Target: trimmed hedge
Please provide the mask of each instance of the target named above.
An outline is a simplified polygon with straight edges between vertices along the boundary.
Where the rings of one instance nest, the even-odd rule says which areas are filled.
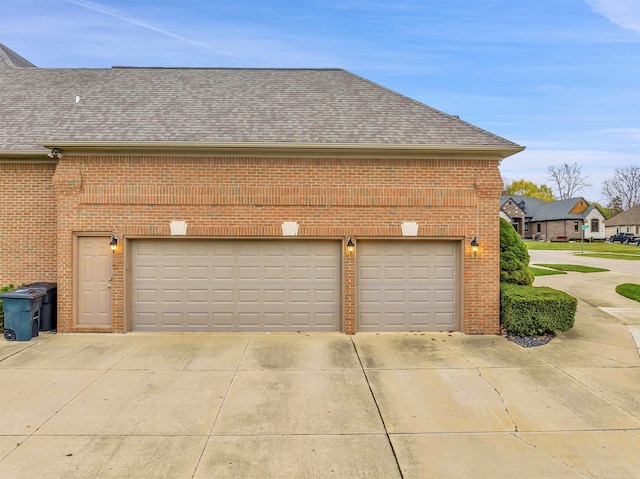
[[[530,336],[566,331],[573,328],[577,306],[577,299],[566,293],[549,287],[538,287],[501,283],[500,308],[501,324],[506,331],[517,336]]]
[[[535,278],[529,268],[530,257],[526,246],[511,224],[503,218],[500,218],[500,281],[510,283],[525,285],[531,285]]]

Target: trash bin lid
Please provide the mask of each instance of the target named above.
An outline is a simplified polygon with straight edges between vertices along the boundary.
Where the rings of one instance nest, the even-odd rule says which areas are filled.
[[[41,297],[45,295],[46,291],[42,288],[34,287],[26,286],[28,287],[20,287],[13,291],[8,292],[0,294],[0,298],[28,299],[36,299]]]
[[[25,287],[35,287],[44,288],[47,290],[51,290],[57,288],[57,283],[51,282],[34,282],[36,283],[31,283],[24,286]]]

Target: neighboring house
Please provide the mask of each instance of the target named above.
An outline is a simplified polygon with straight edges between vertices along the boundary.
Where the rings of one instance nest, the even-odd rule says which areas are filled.
[[[606,236],[609,237],[618,233],[630,232],[636,235],[640,236],[640,205],[636,205],[636,206],[614,216],[607,221],[606,230]]]
[[[605,240],[605,217],[595,205],[590,205],[585,199],[580,197],[550,202],[545,202],[536,198],[519,196],[501,196],[501,203],[500,216],[510,221],[522,238],[549,241],[577,240],[583,238],[583,225],[588,225],[584,232],[584,238],[588,240]]]
[[[58,285],[58,331],[66,332],[191,331],[370,331],[458,330],[468,334],[499,333],[499,226],[495,212],[502,185],[498,164],[523,147],[341,69],[118,68],[100,69],[39,69],[7,48],[0,45],[0,189],[1,195],[0,284],[55,280]],[[476,253],[469,244],[475,237],[480,245]]]

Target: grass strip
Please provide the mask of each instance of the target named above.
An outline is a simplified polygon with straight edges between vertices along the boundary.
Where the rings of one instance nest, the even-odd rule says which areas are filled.
[[[624,283],[626,284],[621,284],[616,287],[616,292],[621,295],[627,298],[640,302],[640,285],[636,284],[628,283]]]
[[[536,264],[536,266],[541,266],[552,269],[562,271],[566,271],[586,273],[603,272],[610,271],[606,269],[587,266],[571,264]]]
[[[585,253],[613,253],[631,255],[640,257],[640,247],[633,245],[625,245],[617,243],[607,243],[603,242],[595,243],[591,243],[585,242],[583,246],[580,242],[568,243],[558,243],[529,241],[525,241],[525,244],[529,250],[554,250],[577,251],[581,252],[583,248]]]
[[[567,274],[566,272],[552,269],[546,269],[533,267],[529,267],[530,270],[535,277],[542,276],[550,275]]]
[[[581,254],[579,253],[574,256],[582,256],[587,257],[602,258],[616,260],[640,260],[640,255],[636,256],[636,255],[623,254],[611,253],[589,253]]]

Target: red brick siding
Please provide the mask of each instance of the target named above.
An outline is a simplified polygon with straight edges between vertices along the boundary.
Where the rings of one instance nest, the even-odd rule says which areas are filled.
[[[300,224],[299,235],[303,237],[335,238],[400,237],[402,221],[418,221],[420,237],[447,238],[464,242],[463,274],[464,286],[463,331],[470,334],[497,333],[499,329],[499,252],[498,223],[499,197],[502,186],[497,160],[267,158],[163,157],[74,157],[67,154],[60,162],[54,179],[59,211],[58,235],[59,331],[91,330],[75,328],[73,322],[73,234],[85,232],[112,232],[122,238],[137,236],[168,236],[170,220],[187,220],[189,236],[224,237],[281,237],[281,222],[296,221]],[[125,243],[114,256],[113,274],[112,331],[125,331]],[[355,260],[345,257],[343,281],[345,332],[355,330]],[[473,256],[468,243],[476,235],[481,245],[477,256]]]
[[[17,163],[0,163],[0,285],[12,284],[16,285],[39,281],[56,282],[56,198],[51,181],[55,170],[55,164],[29,164]]]

